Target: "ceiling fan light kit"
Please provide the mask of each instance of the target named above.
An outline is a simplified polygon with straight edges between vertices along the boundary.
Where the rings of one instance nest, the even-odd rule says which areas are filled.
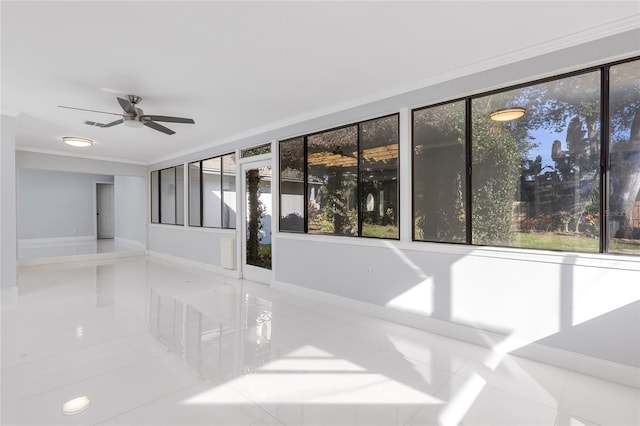
[[[194,120],[189,118],[155,115],[146,115],[141,108],[135,107],[143,99],[139,96],[135,95],[128,95],[126,100],[117,96],[118,102],[123,110],[123,113],[115,113],[79,108],[64,106],[58,106],[62,108],[86,111],[105,114],[116,115],[123,117],[121,119],[105,124],[86,120],[84,124],[105,128],[114,126],[123,123],[128,127],[140,128],[146,126],[171,136],[176,132],[156,122],[167,122],[187,124],[195,124]]]

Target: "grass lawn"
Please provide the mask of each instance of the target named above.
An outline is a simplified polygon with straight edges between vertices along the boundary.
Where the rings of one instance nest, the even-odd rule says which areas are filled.
[[[519,233],[513,246],[525,248],[535,248],[552,250],[590,252],[597,253],[599,250],[599,241],[596,239],[578,235],[562,235],[554,233]],[[640,244],[636,244],[612,240],[610,250],[612,252],[634,254],[640,254]]]
[[[397,227],[393,226],[387,226],[370,224],[362,223],[362,236],[368,237],[391,238],[399,238],[399,232]]]

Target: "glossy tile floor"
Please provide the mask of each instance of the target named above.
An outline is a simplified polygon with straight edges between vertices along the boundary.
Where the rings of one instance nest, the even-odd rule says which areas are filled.
[[[487,349],[291,296],[258,284],[226,278],[141,256],[93,263],[73,263],[22,267],[19,272],[19,290],[2,291],[2,425],[458,425],[639,425],[639,390],[508,355],[497,361]],[[76,407],[76,414],[64,414],[63,404],[83,396],[90,403]]]

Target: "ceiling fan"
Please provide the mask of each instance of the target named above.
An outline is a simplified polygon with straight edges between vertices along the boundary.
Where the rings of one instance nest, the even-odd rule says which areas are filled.
[[[166,116],[144,114],[143,110],[135,105],[141,102],[142,98],[136,95],[128,95],[126,99],[116,97],[124,113],[116,113],[64,106],[58,105],[62,108],[93,112],[121,116],[122,118],[106,124],[92,121],[85,121],[85,124],[105,128],[114,126],[123,123],[128,126],[133,127],[139,127],[146,126],[169,135],[175,134],[174,131],[156,122],[168,122],[190,124],[195,124],[194,119]]]

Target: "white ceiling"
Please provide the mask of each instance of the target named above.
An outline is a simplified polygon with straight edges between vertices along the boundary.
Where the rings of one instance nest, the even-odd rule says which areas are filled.
[[[16,116],[16,144],[18,149],[115,159],[146,164],[260,132],[407,91],[466,72],[477,71],[638,27],[640,20],[639,2],[513,1],[384,2],[165,2],[150,1],[132,2],[19,2],[1,1],[1,113]],[[177,133],[170,137],[149,128],[135,129],[122,125],[103,129],[82,124],[86,120],[112,122],[116,116],[62,109],[58,105],[105,111],[121,112],[115,96],[139,95],[144,113],[194,118],[196,125],[165,123]],[[84,150],[64,146],[60,137],[70,135],[94,138],[94,146]]]

